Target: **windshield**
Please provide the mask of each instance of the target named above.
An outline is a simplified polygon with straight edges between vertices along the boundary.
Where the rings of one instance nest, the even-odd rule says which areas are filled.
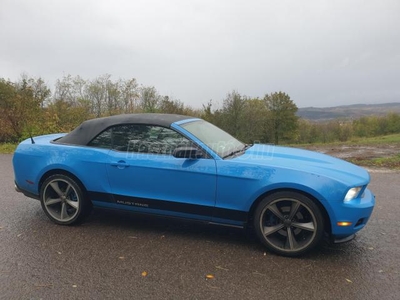
[[[224,158],[235,152],[243,150],[246,145],[239,141],[229,134],[214,125],[203,120],[196,121],[187,123],[179,125],[203,142],[207,146],[215,152],[221,157]]]

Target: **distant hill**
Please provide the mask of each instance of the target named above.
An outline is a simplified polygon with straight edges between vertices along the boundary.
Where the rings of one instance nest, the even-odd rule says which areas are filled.
[[[314,121],[326,121],[339,118],[344,119],[357,119],[363,116],[380,115],[385,115],[390,112],[400,113],[400,102],[395,103],[373,104],[360,104],[341,106],[322,108],[311,107],[301,108],[298,109],[297,115],[302,118]]]

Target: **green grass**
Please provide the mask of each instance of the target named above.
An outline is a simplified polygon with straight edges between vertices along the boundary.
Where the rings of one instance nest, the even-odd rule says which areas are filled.
[[[393,135],[380,136],[376,137],[362,138],[355,138],[350,141],[345,143],[346,144],[367,144],[371,145],[382,144],[394,144],[399,143],[400,145],[400,134],[391,134]]]
[[[374,158],[366,159],[362,158],[358,158],[346,159],[349,161],[355,164],[368,167],[373,167],[386,168],[400,170],[400,153],[398,154],[393,156],[387,157]]]
[[[3,143],[5,144],[0,144],[0,154],[10,154],[14,152],[17,146],[17,144],[7,143]]]
[[[321,142],[314,143],[298,144],[289,144],[289,146],[297,147],[318,146],[327,146],[327,147],[331,145],[333,146],[348,145],[348,146],[355,145],[369,145],[392,144],[400,144],[400,134],[393,134],[391,135],[382,136],[374,137],[367,137],[363,138],[359,137],[355,137],[348,141],[342,142],[339,141],[323,143]]]
[[[392,134],[392,135],[364,138],[354,138],[349,141],[343,142],[319,143],[308,144],[294,145],[290,145],[292,146],[312,149],[318,151],[318,148],[324,149],[337,147],[344,146],[370,146],[372,147],[377,146],[382,148],[386,145],[397,146],[399,150],[397,154],[389,156],[369,158],[359,157],[344,159],[355,164],[366,167],[376,167],[393,169],[400,170],[400,134]]]

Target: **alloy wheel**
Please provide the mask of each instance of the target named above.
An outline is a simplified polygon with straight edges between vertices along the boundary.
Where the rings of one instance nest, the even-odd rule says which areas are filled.
[[[80,208],[80,202],[81,200],[79,194],[73,184],[67,180],[59,178],[56,178],[46,183],[44,188],[42,197],[43,205],[48,214],[55,220],[61,223],[67,223],[73,220],[78,215]]]

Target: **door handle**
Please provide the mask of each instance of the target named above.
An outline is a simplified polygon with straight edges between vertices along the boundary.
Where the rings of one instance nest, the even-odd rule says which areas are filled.
[[[119,169],[123,169],[129,167],[129,163],[128,165],[124,160],[121,160],[115,163],[111,163],[111,166],[117,167]]]

